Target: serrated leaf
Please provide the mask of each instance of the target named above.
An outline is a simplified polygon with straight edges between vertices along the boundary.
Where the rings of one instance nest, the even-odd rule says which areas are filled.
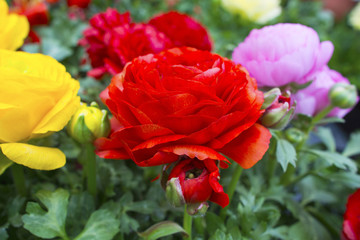
[[[65,219],[66,219],[69,194],[66,190],[62,189],[58,189],[54,192],[42,190],[36,193],[35,195],[39,200],[46,208],[46,210],[42,209],[40,205],[34,202],[30,202],[27,204],[26,211],[28,214],[23,215],[22,219],[24,223],[24,228],[26,229],[36,236],[47,239],[50,239],[56,237],[67,237],[65,230]]]
[[[306,151],[316,155],[327,162],[329,165],[333,165],[341,169],[347,169],[351,171],[351,172],[355,172],[357,171],[357,167],[354,161],[338,153],[334,152],[323,151],[319,150],[315,150],[309,149],[310,150],[306,150]]]
[[[74,240],[111,240],[119,231],[120,221],[118,221],[113,213],[109,211],[104,209],[100,209],[92,213],[84,229]]]
[[[181,233],[185,235],[186,236],[188,236],[186,232],[181,226],[174,222],[168,221],[163,221],[152,226],[145,231],[137,234],[139,235],[139,236],[147,240],[155,240],[160,238],[161,237],[172,235],[177,233]]]
[[[282,139],[278,139],[276,149],[276,158],[277,160],[280,164],[284,172],[285,172],[289,163],[293,165],[294,166],[296,166],[296,159],[297,161],[296,151],[292,144],[286,140]]]
[[[342,153],[342,155],[347,156],[345,157],[352,156],[358,154],[360,154],[360,149],[359,145],[360,141],[360,132],[355,132],[350,135],[350,139],[347,145]]]
[[[335,140],[331,131],[329,128],[321,127],[320,126],[317,130],[316,134],[322,141],[326,146],[329,151],[334,152],[335,152],[336,148]]]

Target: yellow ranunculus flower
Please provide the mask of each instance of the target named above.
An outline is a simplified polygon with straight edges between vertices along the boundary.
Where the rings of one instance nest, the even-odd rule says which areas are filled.
[[[30,27],[27,19],[25,16],[21,16],[17,14],[9,14],[8,6],[5,0],[0,0],[0,22],[2,25],[0,29],[0,49],[15,50],[20,47],[23,43],[29,32]]]
[[[1,84],[0,93],[0,148],[3,154],[10,160],[34,169],[45,170],[50,170],[62,167],[65,163],[65,156],[59,149],[35,146],[25,143],[30,139],[42,137],[61,130],[67,123],[78,108],[80,104],[80,99],[77,95],[79,87],[78,81],[74,80],[66,70],[64,66],[51,57],[40,54],[33,54],[22,52],[16,52],[5,50],[0,50],[0,80]],[[9,161],[4,160],[0,155],[0,172],[9,165]]]
[[[230,12],[241,15],[241,16],[250,20],[256,23],[263,24],[271,20],[280,15],[281,11],[280,0],[222,0],[222,6]]]
[[[349,24],[355,29],[360,30],[360,3],[357,3],[357,4],[350,13],[349,16]]]

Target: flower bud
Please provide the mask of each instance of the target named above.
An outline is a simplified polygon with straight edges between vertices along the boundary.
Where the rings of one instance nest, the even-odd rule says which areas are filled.
[[[202,203],[187,204],[187,209],[186,209],[188,214],[190,215],[203,216],[205,215],[209,207],[209,204],[206,202],[200,202]]]
[[[295,101],[291,107],[291,101],[290,92],[281,93],[281,91],[277,88],[271,90],[264,94],[264,99],[265,97],[264,103],[262,107],[265,111],[260,121],[266,127],[274,129],[282,129],[288,125],[294,114],[296,105]]]
[[[107,136],[110,132],[110,122],[108,116],[107,110],[100,110],[98,104],[94,102],[90,106],[86,106],[86,104],[82,104],[75,114],[73,116],[68,125],[68,132],[74,139],[80,143],[89,143],[93,142],[97,138]]]
[[[332,87],[329,92],[329,97],[332,105],[340,108],[345,109],[353,107],[356,103],[357,99],[357,91],[355,86],[353,85],[342,83],[338,83],[333,86]]]
[[[296,144],[299,143],[304,140],[304,133],[300,130],[296,128],[290,128],[285,131],[285,135],[286,139],[292,143]]]
[[[172,178],[167,182],[166,189],[166,196],[168,200],[173,206],[177,207],[182,206],[185,202],[185,201],[180,183],[180,182],[179,178]]]

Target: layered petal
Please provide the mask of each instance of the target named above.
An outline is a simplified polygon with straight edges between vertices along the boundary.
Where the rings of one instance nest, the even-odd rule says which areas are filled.
[[[15,163],[23,165],[33,169],[42,170],[53,170],[61,167],[65,165],[66,160],[65,156],[60,150],[56,148],[40,147],[28,144],[20,143],[4,143],[0,145],[1,150],[6,157]]]

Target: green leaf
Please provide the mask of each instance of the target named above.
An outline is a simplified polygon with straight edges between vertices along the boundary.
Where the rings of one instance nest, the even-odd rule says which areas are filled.
[[[71,48],[68,47],[63,45],[60,41],[54,38],[43,38],[42,40],[41,38],[42,53],[44,54],[52,57],[59,61],[63,60],[68,57],[73,53],[71,49]]]
[[[92,213],[84,229],[74,240],[111,240],[119,231],[120,222],[116,219],[114,214],[109,211],[104,209],[100,209]]]
[[[183,235],[188,236],[186,232],[181,226],[174,222],[168,221],[163,221],[152,226],[145,231],[137,234],[139,235],[139,236],[147,240],[155,240],[160,238],[161,237],[167,236],[178,233],[182,233]]]
[[[284,172],[285,172],[289,163],[293,165],[294,166],[296,166],[296,159],[297,161],[296,151],[292,144],[286,140],[282,139],[278,139],[276,149],[276,158],[277,160],[280,164]]]
[[[67,238],[67,235],[65,231],[65,221],[67,213],[67,210],[69,195],[68,191],[62,189],[58,189],[54,192],[42,190],[34,194],[45,207],[46,209],[45,211],[39,204],[34,202],[30,202],[27,204],[26,211],[28,214],[23,215],[22,219],[24,223],[24,228],[26,229],[36,236],[46,239],[50,239],[56,237]]]
[[[208,230],[210,235],[214,234],[217,229],[219,229],[225,231],[226,231],[226,229],[222,219],[218,216],[215,214],[211,212],[207,212],[205,217],[206,221],[207,229]]]
[[[345,123],[345,120],[343,118],[333,117],[328,117],[323,119],[320,120],[320,122],[319,120],[317,124],[322,124],[337,123]]]
[[[347,156],[345,157],[352,156],[358,154],[360,154],[360,149],[359,145],[360,141],[360,131],[356,132],[355,132],[350,135],[350,139],[347,145],[342,153],[342,155]]]
[[[342,155],[335,152],[331,152],[318,150],[307,149],[306,151],[316,155],[327,162],[329,166],[330,165],[334,165],[339,168],[342,169],[347,169],[351,171],[351,172],[355,172],[357,171],[357,167],[354,161]]]
[[[359,175],[354,172],[346,172],[342,171],[340,172],[330,173],[323,176],[329,179],[335,183],[339,183],[353,189],[360,188],[360,175]]]
[[[331,131],[329,128],[321,127],[320,126],[317,130],[317,135],[322,141],[326,146],[329,151],[334,152],[335,152],[336,148],[335,140]]]
[[[25,198],[20,196],[16,196],[15,198],[11,199],[11,202],[7,204],[8,218],[9,223],[13,226],[16,227],[21,227],[23,224],[20,213],[19,213],[23,206],[25,202]]]
[[[7,240],[9,236],[8,235],[6,231],[6,228],[1,227],[0,230],[0,239],[3,240]]]
[[[226,234],[222,231],[219,229],[217,229],[215,233],[215,234],[212,235],[209,240],[233,240],[233,238],[230,234]]]

